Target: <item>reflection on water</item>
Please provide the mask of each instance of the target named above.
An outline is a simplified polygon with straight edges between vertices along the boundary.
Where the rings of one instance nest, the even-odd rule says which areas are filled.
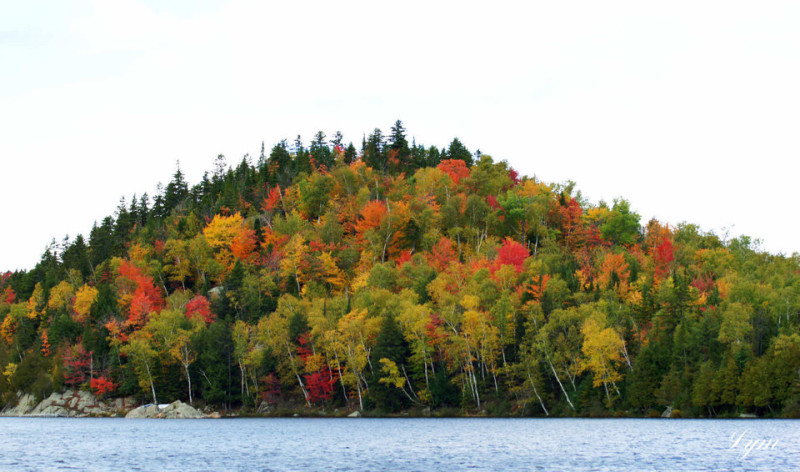
[[[800,470],[800,420],[680,420],[632,419],[316,419],[128,420],[116,419],[0,418],[0,470],[272,470],[565,470]]]

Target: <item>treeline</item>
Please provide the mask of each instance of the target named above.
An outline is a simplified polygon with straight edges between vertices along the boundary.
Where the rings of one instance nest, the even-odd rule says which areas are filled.
[[[519,175],[505,163],[468,150],[457,138],[441,150],[409,142],[399,120],[386,137],[378,128],[362,141],[359,152],[337,132],[330,141],[320,131],[307,148],[299,137],[291,147],[285,139],[257,158],[229,167],[221,155],[200,183],[190,187],[179,169],[154,198],[134,196],[83,236],[51,246],[33,270],[0,275],[0,396],[12,403],[20,390],[42,396],[67,388],[87,388],[106,396],[136,395],[153,403],[180,399],[230,408],[268,404],[293,409],[340,407],[389,413],[411,408],[453,408],[469,414],[565,415],[652,414],[670,406],[685,416],[800,415],[800,259],[762,252],[746,236],[727,241],[687,223],[672,227],[653,220],[643,224],[625,199],[591,205],[569,184],[550,184]]]

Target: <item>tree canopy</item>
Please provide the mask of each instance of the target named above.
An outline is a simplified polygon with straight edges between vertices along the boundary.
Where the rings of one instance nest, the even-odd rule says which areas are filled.
[[[156,402],[177,399],[229,407],[272,405],[310,409],[341,407],[390,413],[411,408],[455,408],[466,414],[567,415],[656,414],[669,406],[687,416],[800,416],[800,257],[764,253],[747,236],[726,240],[687,222],[674,226],[653,220],[644,224],[628,200],[591,204],[570,183],[554,184],[518,174],[507,162],[472,153],[456,138],[442,150],[418,144],[398,120],[386,136],[379,128],[364,136],[360,152],[337,131],[329,140],[321,130],[307,146],[299,136],[292,147],[283,139],[253,165],[245,159],[231,167],[222,155],[199,183],[188,184],[179,168],[157,195],[123,199],[114,215],[101,219],[88,234],[50,246],[34,269],[0,275],[0,396],[9,403],[20,390],[41,396],[66,388],[89,388],[104,396],[133,395]]]

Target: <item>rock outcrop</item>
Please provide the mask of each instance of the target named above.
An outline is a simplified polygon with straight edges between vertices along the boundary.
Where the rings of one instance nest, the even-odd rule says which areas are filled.
[[[122,398],[116,399],[112,402],[105,402],[98,399],[92,392],[76,390],[68,390],[63,393],[53,393],[47,398],[37,404],[33,395],[29,394],[18,394],[18,400],[15,406],[7,408],[0,412],[0,416],[27,416],[50,417],[76,417],[99,416],[114,416],[131,408],[134,403],[132,398]]]
[[[205,418],[206,416],[196,409],[180,401],[176,401],[167,405],[158,405],[150,404],[138,407],[130,411],[125,417],[128,419],[144,419],[148,418],[171,419],[186,419]]]
[[[18,400],[16,405],[5,408],[0,414],[0,416],[24,416],[35,408],[37,404],[34,396],[30,394],[22,394],[20,391],[17,395]]]

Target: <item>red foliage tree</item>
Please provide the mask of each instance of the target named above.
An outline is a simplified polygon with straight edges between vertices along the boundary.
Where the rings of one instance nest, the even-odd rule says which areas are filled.
[[[308,396],[309,403],[318,403],[331,398],[334,385],[337,379],[326,363],[319,370],[309,373],[303,375],[305,385]],[[302,360],[306,362],[314,355],[313,346],[311,343],[311,334],[307,332],[298,336],[298,346],[297,351]]]
[[[583,211],[578,201],[570,198],[566,205],[558,207],[560,224],[560,229],[564,244],[573,251],[578,248],[582,247],[586,240],[586,232],[583,227],[581,219]]]
[[[15,302],[16,296],[15,292],[11,286],[7,286],[4,290],[2,297],[2,299],[5,303],[9,304],[13,304]]]
[[[206,324],[210,324],[215,320],[216,316],[215,314],[211,312],[210,303],[206,297],[201,295],[198,295],[189,301],[186,305],[186,315],[189,319],[194,316],[200,316]]]
[[[91,365],[92,351],[87,351],[80,342],[75,345],[66,347],[62,353],[63,365],[65,372],[65,384],[73,386],[78,386],[86,381],[87,373]]]
[[[428,263],[439,272],[444,271],[451,263],[457,259],[457,254],[454,248],[454,245],[452,241],[446,237],[442,237],[432,248],[431,254],[428,258]]]
[[[49,357],[50,353],[50,345],[47,330],[43,330],[41,333],[41,351],[44,357]]]
[[[410,262],[411,260],[411,255],[412,255],[410,250],[403,250],[399,255],[396,260],[397,264],[398,267],[402,267],[405,264]]]
[[[503,244],[498,250],[498,255],[492,267],[492,273],[498,270],[504,265],[512,265],[518,274],[522,272],[524,262],[529,255],[529,251],[520,243],[510,238],[506,238],[503,243]]]
[[[117,389],[118,385],[109,379],[105,376],[98,376],[100,377],[90,379],[90,386],[92,390],[96,396],[101,397],[107,394],[113,393]]]
[[[8,271],[0,274],[0,286],[3,290],[1,299],[8,304],[13,304],[15,300],[16,295],[12,287],[8,285],[8,281],[13,274]]]
[[[306,387],[309,397],[309,402],[314,403],[318,403],[330,399],[333,391],[336,378],[326,364],[321,369],[315,372],[304,375]]]
[[[119,267],[118,272],[123,286],[128,285],[127,289],[121,289],[122,293],[127,292],[130,297],[130,303],[128,307],[128,318],[126,322],[126,326],[131,327],[139,327],[144,325],[150,312],[158,312],[163,308],[165,303],[160,291],[155,286],[152,277],[143,273],[141,269],[128,261],[122,261]],[[133,286],[131,291],[130,285]]]
[[[454,184],[458,184],[461,179],[469,177],[470,173],[469,169],[464,161],[459,159],[448,159],[440,162],[437,168],[449,176],[454,183]]]
[[[269,192],[266,198],[263,200],[262,207],[265,212],[270,212],[280,207],[282,200],[281,190],[279,185],[275,185]]]
[[[666,237],[664,237],[662,242],[656,249],[654,257],[656,265],[655,272],[656,277],[660,279],[664,278],[669,274],[671,263],[674,259],[674,248],[672,242]]]
[[[701,275],[696,278],[691,282],[691,286],[695,288],[702,294],[706,294],[711,292],[715,286],[715,282],[713,276],[709,275]]]
[[[269,404],[276,404],[281,394],[281,385],[279,379],[275,373],[271,373],[261,379],[264,386],[263,390],[260,393],[262,400],[265,401]]]
[[[299,335],[297,340],[298,344],[298,349],[297,347],[298,354],[304,362],[311,356],[315,353],[313,351],[313,347],[311,344],[311,334],[307,332]]]

